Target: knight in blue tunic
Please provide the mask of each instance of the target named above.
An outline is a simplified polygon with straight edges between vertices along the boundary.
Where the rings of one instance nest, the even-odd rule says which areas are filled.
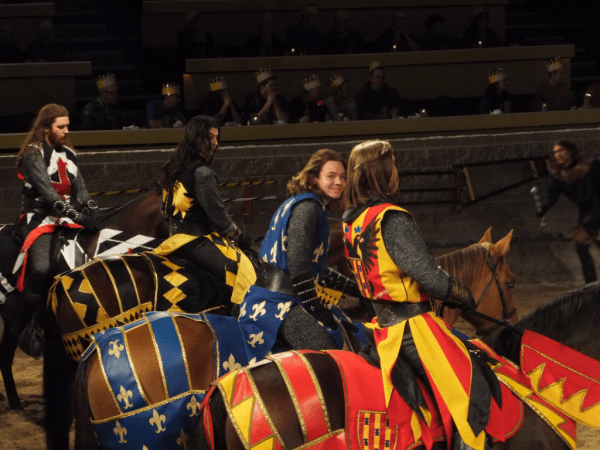
[[[273,216],[267,233],[261,245],[259,255],[262,261],[273,264],[291,278],[292,285],[289,293],[279,293],[254,285],[248,291],[241,305],[238,319],[244,338],[248,360],[260,360],[271,350],[277,350],[274,346],[278,337],[288,348],[321,350],[340,348],[342,343],[334,313],[321,303],[317,290],[317,283],[331,280],[338,287],[342,284],[346,286],[346,294],[359,296],[356,283],[326,267],[326,262],[329,243],[329,226],[326,209],[336,207],[345,186],[345,163],[340,154],[328,149],[323,149],[314,154],[303,169],[290,180],[287,187],[292,196],[279,207]]]

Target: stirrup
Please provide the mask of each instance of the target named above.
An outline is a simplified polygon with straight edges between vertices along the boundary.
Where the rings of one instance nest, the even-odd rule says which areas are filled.
[[[41,331],[35,322],[34,317],[23,330],[19,338],[18,347],[29,356],[37,360],[43,356],[43,336]]]

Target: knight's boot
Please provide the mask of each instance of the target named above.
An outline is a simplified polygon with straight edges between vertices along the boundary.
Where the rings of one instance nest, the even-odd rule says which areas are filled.
[[[38,315],[36,312],[42,301],[42,296],[31,292],[25,287],[23,291],[19,294],[19,298],[23,304],[19,314],[19,317],[13,326],[13,330],[18,330],[22,329],[19,339],[18,346],[23,352],[35,359],[39,359],[43,354],[43,340],[42,333],[36,320]]]

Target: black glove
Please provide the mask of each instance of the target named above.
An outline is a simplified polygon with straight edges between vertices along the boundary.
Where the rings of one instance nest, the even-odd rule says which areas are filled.
[[[58,216],[62,217],[66,217],[72,220],[77,223],[81,218],[81,213],[74,208],[71,204],[65,201],[55,201],[52,205]]]
[[[81,214],[79,219],[77,221],[78,224],[83,226],[85,230],[86,230],[93,233],[98,231],[99,229],[95,221],[91,218],[82,214]]]
[[[251,249],[251,245],[253,244],[252,238],[251,236],[247,234],[242,232],[239,236],[238,241],[238,246],[243,250],[247,249]]]
[[[362,297],[360,290],[356,281],[336,271],[329,267],[327,267],[324,272],[324,283],[326,287],[333,289],[353,297]]]
[[[468,311],[472,311],[476,309],[476,305],[472,295],[468,287],[453,277],[450,277],[449,289],[447,297],[443,301],[444,305],[453,308],[457,308]]]
[[[95,201],[91,199],[87,201],[86,205],[83,209],[82,212],[90,218],[95,220],[99,218],[102,214],[99,208],[95,202]]]
[[[294,295],[300,299],[302,305],[315,319],[331,329],[337,329],[338,327],[337,322],[335,321],[333,313],[321,303],[315,288],[314,279],[313,275],[309,272],[305,272],[292,278],[292,282]]]

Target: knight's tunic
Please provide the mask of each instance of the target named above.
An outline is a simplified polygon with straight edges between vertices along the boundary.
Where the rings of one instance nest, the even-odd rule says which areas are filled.
[[[412,334],[415,346],[428,378],[443,416],[451,415],[465,443],[476,449],[484,449],[485,433],[474,434],[467,420],[472,379],[472,362],[465,345],[453,334],[446,323],[430,310],[384,328],[378,323],[366,324],[373,332],[381,362],[384,390],[390,412],[394,410],[395,403],[391,373],[400,352],[405,331]],[[346,256],[350,262],[363,295],[372,300],[415,303],[429,301],[429,296],[410,275],[402,272],[396,265],[387,251],[383,239],[381,223],[386,213],[393,211],[408,212],[388,202],[367,208],[350,223],[345,223]],[[423,409],[420,414],[428,421],[431,414]],[[418,427],[412,427],[415,434],[419,434]],[[418,422],[415,413],[414,423]]]
[[[238,321],[244,337],[248,361],[259,360],[266,356],[275,343],[279,328],[293,304],[297,302],[296,298],[289,294],[275,293],[258,286],[252,286],[247,292],[241,305]],[[272,218],[269,229],[261,245],[259,255],[261,259],[274,265],[289,275],[289,270],[287,256],[287,232],[290,215],[293,207],[301,201],[315,200],[323,204],[319,197],[312,193],[304,193],[287,199],[277,210]],[[316,279],[322,273],[326,260],[328,248],[329,226],[324,205],[323,212],[313,246],[312,270]]]

